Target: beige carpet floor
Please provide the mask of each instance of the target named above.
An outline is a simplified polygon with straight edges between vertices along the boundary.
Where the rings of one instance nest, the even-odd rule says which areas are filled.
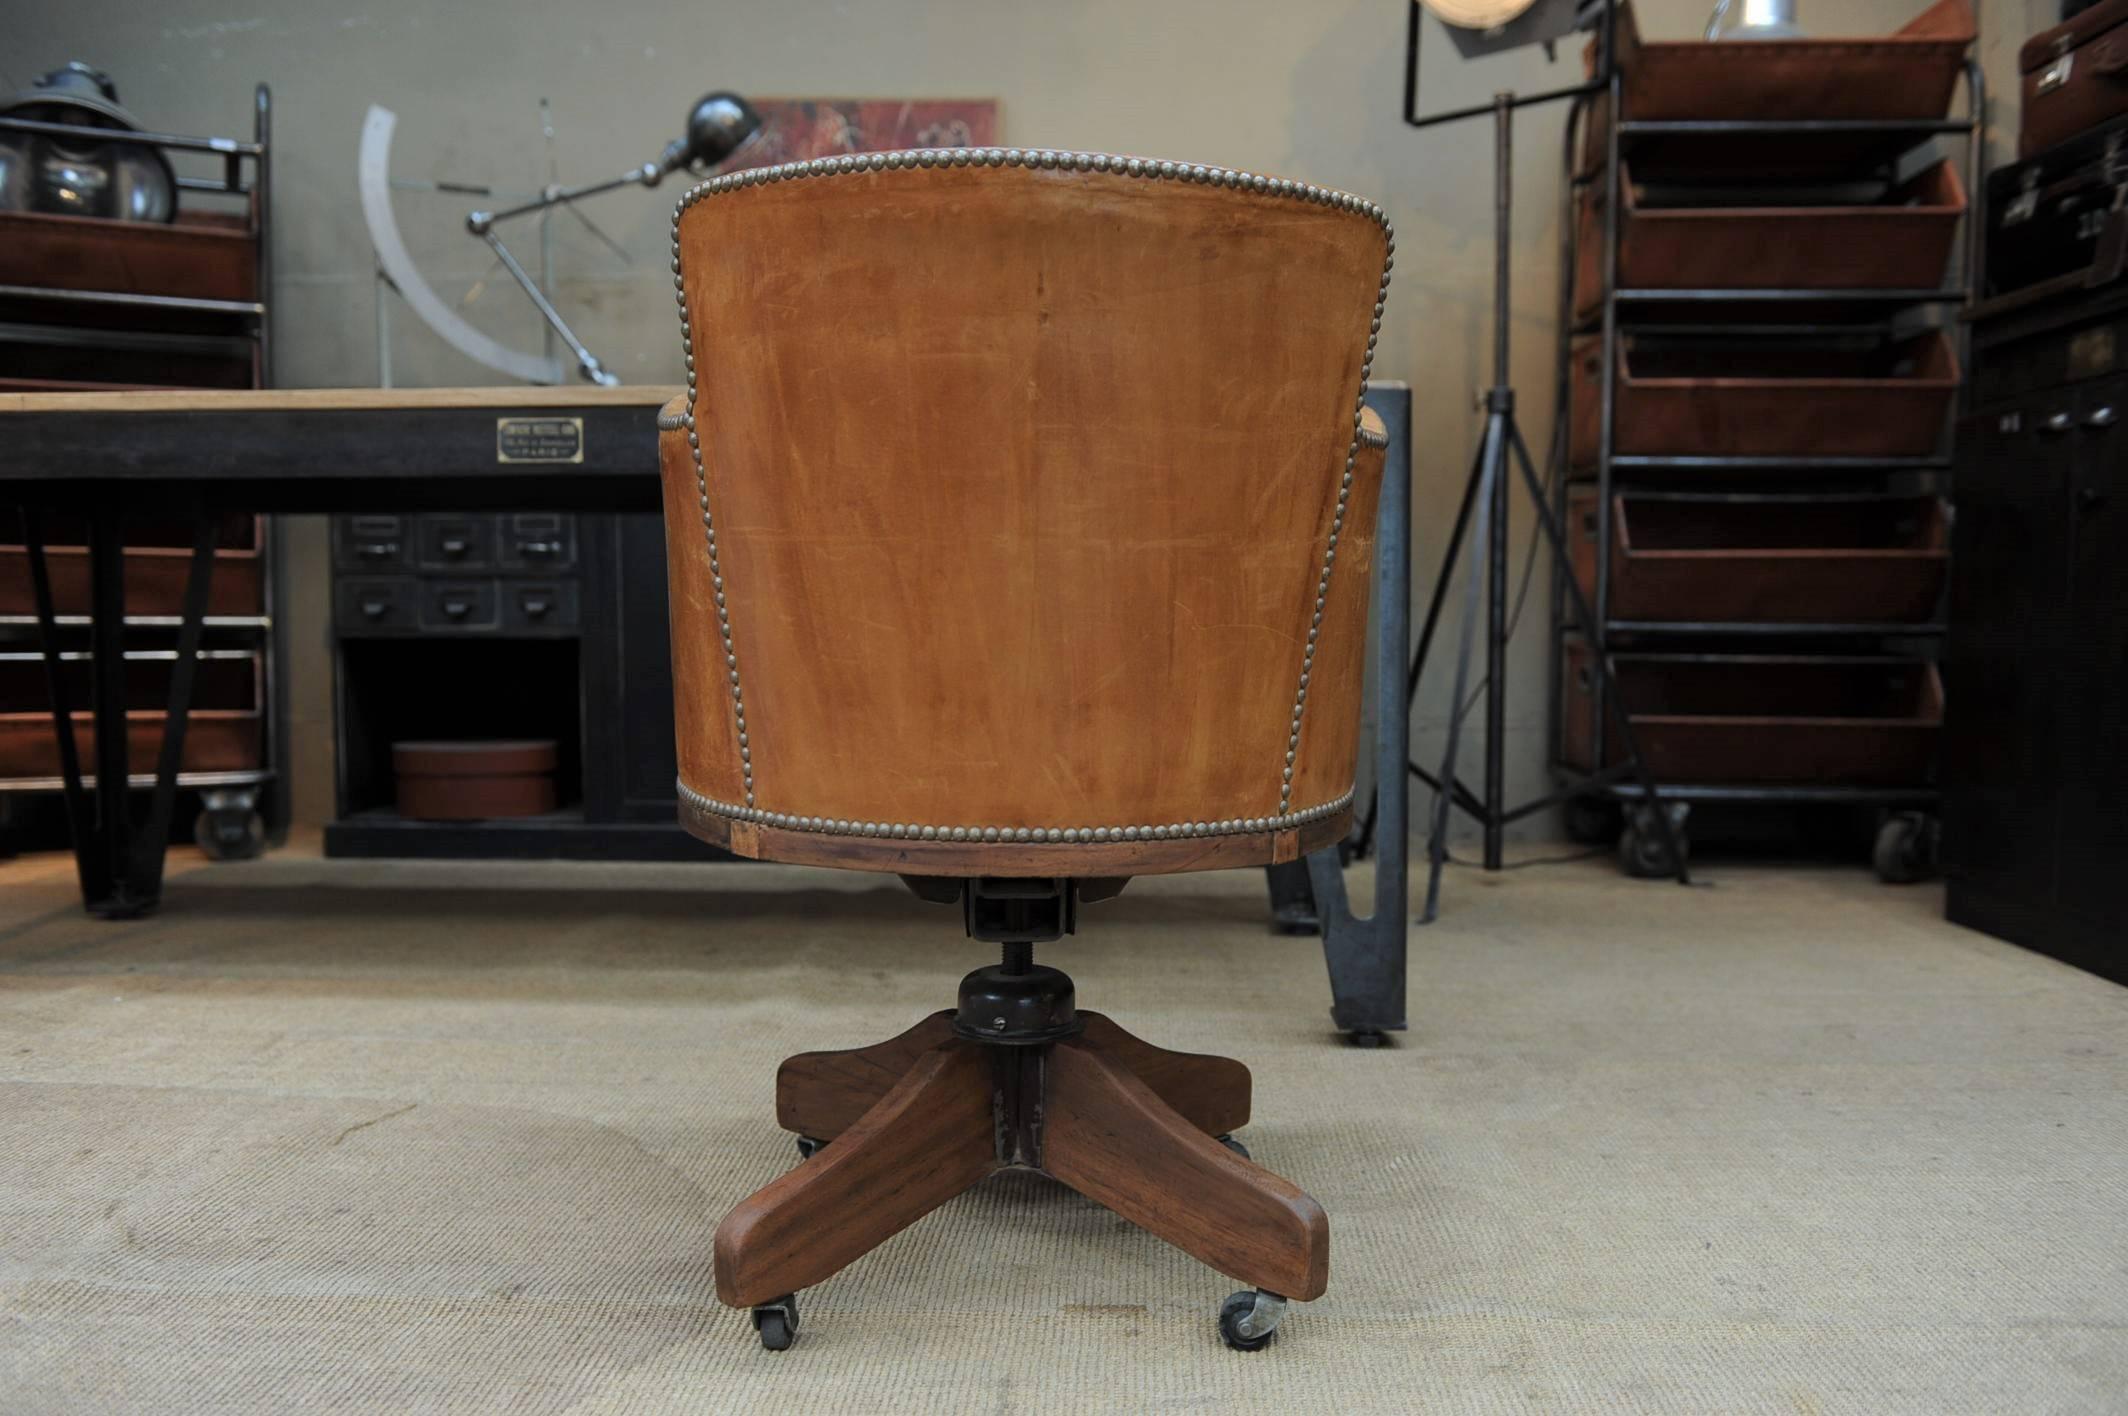
[[[0,1413],[530,1412],[1545,1411],[2011,1412],[2128,1410],[2128,991],[1940,922],[1935,891],[1885,889],[1858,872],[1715,869],[1703,890],[1623,882],[1600,863],[1452,878],[1445,922],[1413,933],[1412,1033],[1386,1052],[1337,1045],[1317,945],[1269,935],[1258,876],[1142,880],[1044,956],[1075,974],[1082,999],[1157,1042],[1239,1055],[1257,1070],[1256,1156],[1311,1189],[1333,1216],[1333,1289],[1256,1356],[1225,1352],[1210,1317],[1231,1283],[1046,1180],[998,1176],[805,1296],[799,1346],[769,1355],[712,1295],[708,1238],[722,1210],[795,1160],[769,1109],[775,1060],[823,1040],[875,1041],[939,1005],[986,952],[890,881],[757,867],[443,866],[325,862],[290,854],[247,865],[181,868],[161,915],[118,926],[81,917],[62,861],[0,866]]]

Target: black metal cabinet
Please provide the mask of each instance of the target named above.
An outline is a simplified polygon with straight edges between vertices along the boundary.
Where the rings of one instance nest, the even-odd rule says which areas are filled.
[[[586,621],[599,629],[584,640],[587,763],[586,810],[618,820],[670,823],[677,819],[677,761],[672,712],[673,698],[664,527],[657,515],[621,515],[587,519],[585,562]]]
[[[2079,406],[2078,446],[2068,489],[2071,549],[2064,629],[2075,645],[2063,658],[2064,745],[2067,755],[2060,802],[2061,862],[2058,897],[2064,912],[2097,928],[2113,930],[2121,952],[2119,967],[2128,974],[2128,839],[2128,712],[2128,469],[2128,381],[2115,380],[2090,388]]]
[[[2128,385],[2101,341],[2065,361],[2062,347],[2089,333],[2072,321],[1983,348],[1981,360],[1998,364],[2003,395],[1961,425],[1946,671],[1945,840],[1950,918],[2128,983],[2128,678]],[[2060,370],[2080,368],[2106,375],[2048,387]]]
[[[484,513],[337,517],[335,528],[335,619],[339,812],[324,834],[328,855],[504,858],[703,859],[722,855],[683,832],[678,821],[663,526],[660,515]],[[554,738],[560,746],[559,809],[537,818],[460,823],[413,822],[396,813],[390,743],[401,738]]]

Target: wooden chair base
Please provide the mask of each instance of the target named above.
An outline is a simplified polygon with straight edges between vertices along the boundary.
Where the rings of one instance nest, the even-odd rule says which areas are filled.
[[[962,1037],[949,1010],[934,1014],[889,1041],[865,1048],[799,1054],[781,1064],[776,1087],[777,1118],[784,1128],[825,1143],[814,1155],[736,1206],[717,1229],[714,1246],[716,1290],[726,1304],[760,1310],[821,1281],[999,1168],[1017,1166],[1041,1170],[1227,1275],[1269,1295],[1304,1300],[1320,1296],[1327,1284],[1328,1218],[1308,1194],[1221,1143],[1249,1119],[1250,1073],[1232,1059],[1171,1051],[1143,1042],[1100,1014],[1079,1012],[1077,1035],[1031,1045],[1002,1045]]]

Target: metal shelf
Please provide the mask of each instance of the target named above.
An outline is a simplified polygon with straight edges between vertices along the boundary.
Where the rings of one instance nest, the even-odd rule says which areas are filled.
[[[1607,633],[1654,637],[1658,636],[1683,637],[1735,636],[1756,638],[1811,637],[1926,638],[1941,636],[1947,629],[1942,623],[1904,624],[1775,622],[1654,621],[1611,620],[1606,622]]]
[[[1700,784],[1665,781],[1657,784],[1662,799],[1701,804],[1726,803],[1753,804],[1916,806],[1931,806],[1941,798],[1939,789],[1932,786],[1847,785],[1841,784],[1728,783]],[[1621,800],[1636,800],[1644,794],[1636,782],[1605,780],[1563,762],[1555,761],[1552,768],[1560,777],[1573,783],[1579,791],[1603,794]]]
[[[273,626],[273,619],[268,615],[246,616],[218,616],[208,615],[201,621],[204,629],[251,629],[270,630]],[[177,616],[127,615],[123,621],[127,627],[179,628],[182,619]],[[34,615],[0,614],[0,627],[36,629],[38,621]],[[55,623],[62,627],[86,627],[92,622],[87,615],[55,615]]]
[[[1796,136],[1800,135],[1913,137],[1917,140],[1936,135],[1973,133],[1975,125],[1970,119],[1943,119],[1938,120],[1878,119],[1738,120],[1626,120],[1615,125],[1621,138],[1688,135],[1703,136]]]
[[[186,334],[0,321],[0,341],[54,347],[79,348],[141,353],[185,354],[250,358],[258,346],[255,335]]]
[[[1712,471],[1747,470],[1898,471],[1924,471],[1949,469],[1952,460],[1946,455],[1908,457],[1638,455],[1614,454],[1609,460],[1613,470],[1689,470]]]
[[[1970,305],[1977,289],[1984,237],[1978,213],[1968,206],[1949,282],[1876,290],[1617,287],[1623,165],[1630,154],[1635,177],[1767,188],[1771,205],[1797,184],[1879,177],[1934,137],[1963,138],[1962,173],[1971,203],[1981,191],[1980,119],[1986,110],[1984,76],[1969,58],[1965,72],[1965,116],[1936,119],[1642,120],[1627,114],[1622,83],[1614,72],[1603,96],[1580,102],[1567,125],[1561,237],[1560,399],[1567,417],[1576,336],[1595,332],[1601,344],[1599,429],[1593,461],[1563,470],[1554,510],[1563,516],[1571,485],[1596,488],[1595,603],[1588,634],[1565,613],[1563,591],[1553,589],[1552,771],[1566,791],[1634,801],[1645,793],[1606,756],[1608,704],[1599,686],[1593,704],[1569,706],[1560,648],[1579,635],[1600,655],[1682,659],[1778,654],[1817,639],[1816,653],[1903,664],[1932,662],[1944,624],[1627,620],[1610,614],[1613,494],[1711,501],[1868,501],[1937,490],[1952,464],[1947,450],[1923,456],[1620,454],[1614,444],[1613,401],[1625,337],[1748,341],[1787,338],[1890,341],[1914,326],[1947,329],[1965,368],[1966,333],[1939,311]],[[1929,808],[1938,800],[1935,787],[1791,783],[1658,783],[1664,801]],[[1576,205],[1591,188],[1605,200],[1595,239],[1601,298],[1594,318],[1576,318],[1573,295],[1581,234]],[[1593,770],[1569,764],[1558,755],[1569,713],[1592,713]]]
[[[106,307],[133,308],[262,319],[266,312],[265,303],[136,293],[119,291],[83,290],[0,284],[0,300],[12,299],[79,304]]]
[[[199,789],[261,785],[275,780],[276,774],[268,768],[219,772],[180,772],[174,783],[180,789]],[[0,778],[0,794],[61,791],[66,784],[60,777],[43,778]],[[130,773],[127,784],[133,789],[153,788],[157,783],[154,773]],[[97,781],[95,773],[85,771],[81,779],[84,788],[93,788]]]
[[[1964,304],[1969,293],[1963,288],[1923,288],[1879,290],[1715,288],[1655,289],[1627,288],[1613,292],[1612,299],[1618,303],[1668,303],[1689,304],[1712,303],[1821,303],[1871,305],[1909,305],[1927,303]]]

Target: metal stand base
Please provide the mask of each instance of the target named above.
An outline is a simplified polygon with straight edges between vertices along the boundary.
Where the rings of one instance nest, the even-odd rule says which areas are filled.
[[[1435,919],[1452,805],[1482,823],[1484,868],[1502,869],[1505,825],[1557,804],[1588,782],[1511,808],[1505,798],[1506,649],[1508,641],[1509,463],[1518,471],[1539,522],[1540,537],[1596,655],[1604,681],[1601,691],[1624,747],[1624,760],[1602,776],[1606,781],[1630,776],[1638,783],[1682,884],[1690,879],[1672,822],[1639,752],[1598,621],[1579,585],[1557,515],[1515,419],[1516,396],[1510,381],[1512,130],[1515,95],[1500,93],[1492,105],[1495,133],[1495,293],[1492,386],[1484,396],[1485,428],[1407,678],[1408,692],[1416,693],[1466,538],[1472,545],[1445,748],[1437,776],[1409,768],[1435,791],[1429,842],[1429,880],[1422,923]],[[1483,796],[1470,791],[1456,771],[1480,598],[1487,608]]]
[[[1377,554],[1373,597],[1376,727],[1376,809],[1383,848],[1376,863],[1374,912],[1365,918],[1352,913],[1343,874],[1350,843],[1323,848],[1302,860],[1267,868],[1276,929],[1292,934],[1321,933],[1332,995],[1332,1021],[1358,1045],[1380,1045],[1387,1033],[1406,1029],[1406,958],[1409,917],[1405,767],[1409,754],[1409,697],[1400,669],[1409,646],[1411,489],[1409,457],[1386,459],[1378,511]]]
[[[165,857],[214,563],[216,521],[202,505],[191,510],[194,532],[164,727],[146,819],[137,820],[130,790],[130,731],[125,661],[124,552],[121,511],[116,505],[98,504],[87,509],[91,588],[91,647],[93,659],[94,797],[83,773],[39,509],[24,508],[24,541],[30,567],[39,641],[44,660],[60,758],[64,802],[85,906],[89,913],[107,919],[135,918],[153,911],[160,902]]]

